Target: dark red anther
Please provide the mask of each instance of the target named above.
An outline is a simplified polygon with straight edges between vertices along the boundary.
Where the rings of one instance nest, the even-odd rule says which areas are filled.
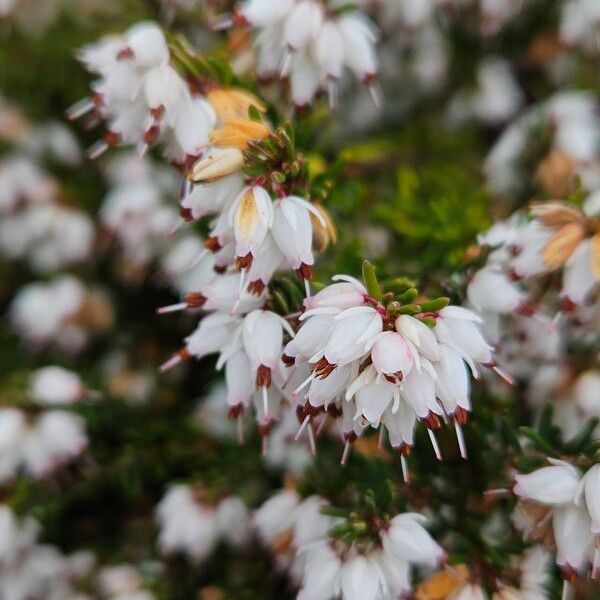
[[[184,361],[190,360],[192,356],[188,349],[184,347],[177,353],[183,362]]]
[[[256,382],[256,387],[258,388],[265,387],[269,387],[271,383],[271,368],[261,364],[257,369]]]
[[[410,456],[410,455],[412,451],[412,446],[403,442],[402,441],[400,445],[397,449],[400,453],[401,455],[406,457]]]
[[[105,134],[104,138],[104,142],[105,142],[107,146],[112,147],[116,146],[118,144],[122,141],[122,138],[120,134],[115,132],[110,131]]]
[[[126,47],[119,51],[116,56],[117,60],[130,60],[136,57],[133,51],[130,47]]]
[[[457,408],[454,413],[454,417],[459,426],[463,426],[467,423],[468,417],[468,413],[465,409],[461,407],[457,407]]]
[[[220,265],[215,265],[213,268],[214,272],[218,273],[219,274],[223,274],[226,272],[227,268],[228,267],[224,265],[218,266]]]
[[[331,372],[335,369],[336,365],[332,364],[324,357],[323,357],[313,365],[313,371],[318,378],[324,379],[331,374]]]
[[[517,313],[523,316],[531,316],[535,313],[537,309],[536,305],[532,302],[526,300],[521,302],[517,308]]]
[[[249,283],[247,287],[247,290],[251,295],[260,296],[265,289],[266,285],[262,280],[258,279]]]
[[[295,271],[297,276],[300,281],[308,280],[308,281],[312,280],[313,275],[313,271],[312,266],[308,265],[304,263],[301,263],[300,267]]]
[[[151,125],[144,133],[143,137],[146,144],[151,145],[156,141],[160,133],[160,127],[156,124]]]
[[[207,299],[202,293],[197,292],[194,292],[186,294],[185,299],[186,303],[189,308],[200,308],[206,303]]]
[[[191,209],[187,208],[181,208],[180,211],[180,216],[184,221],[189,222],[193,220],[193,217]]]
[[[150,109],[150,113],[153,118],[156,122],[160,121],[163,117],[165,113],[165,109],[164,105],[159,105],[158,107]]]
[[[560,300],[559,304],[561,311],[568,314],[572,313],[576,310],[578,305],[574,302],[567,296],[563,296]]]
[[[210,251],[215,253],[222,249],[222,247],[217,236],[209,236],[204,242],[204,247]]]
[[[441,426],[441,422],[438,416],[434,413],[430,411],[426,418],[423,420],[428,428],[432,430],[438,430]]]
[[[232,419],[235,419],[244,413],[244,407],[242,403],[230,407],[228,411],[228,417]]]
[[[252,266],[253,260],[253,256],[251,252],[242,257],[238,256],[235,259],[235,267],[239,270],[244,269],[248,269]]]
[[[295,357],[292,357],[284,353],[282,356],[282,362],[288,367],[292,367],[295,363]]]

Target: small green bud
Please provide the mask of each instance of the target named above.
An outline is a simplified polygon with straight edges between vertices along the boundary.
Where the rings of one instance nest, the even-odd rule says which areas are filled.
[[[382,296],[381,291],[378,280],[376,276],[375,269],[373,265],[368,261],[364,259],[362,267],[362,273],[364,282],[368,292],[370,296],[379,301],[381,300]]]
[[[403,304],[411,303],[415,299],[417,298],[418,294],[418,290],[414,287],[407,290],[398,297],[399,302]]]
[[[440,297],[436,299],[428,302],[422,303],[422,308],[423,312],[437,312],[441,310],[447,306],[450,302],[449,298],[445,297]]]

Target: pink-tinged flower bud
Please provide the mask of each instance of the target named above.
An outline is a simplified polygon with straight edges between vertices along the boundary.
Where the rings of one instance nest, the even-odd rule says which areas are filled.
[[[336,308],[342,310],[363,304],[367,291],[358,281],[354,280],[354,282],[345,282],[335,283],[326,287],[313,296],[304,300],[304,305],[306,309],[325,308]]]
[[[380,374],[385,376],[389,381],[396,382],[402,381],[410,372],[414,364],[415,357],[411,348],[407,342],[399,333],[388,331],[382,334],[373,345],[371,352],[372,361],[375,368]]]

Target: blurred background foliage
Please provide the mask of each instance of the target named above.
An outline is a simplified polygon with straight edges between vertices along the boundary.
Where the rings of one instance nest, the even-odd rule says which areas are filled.
[[[412,276],[434,291],[468,260],[468,248],[498,213],[484,187],[481,166],[486,152],[498,132],[472,125],[451,129],[444,126],[441,108],[448,99],[443,93],[439,99],[422,101],[399,119],[343,137],[344,113],[331,118],[323,108],[299,118],[299,141],[313,169],[326,171],[332,184],[327,206],[338,228],[339,241],[318,260],[317,278],[325,283],[334,273],[359,273],[363,258],[372,259],[382,276]],[[234,492],[255,506],[283,482],[279,474],[262,466],[257,435],[249,439],[243,449],[230,440],[216,441],[189,419],[199,396],[207,393],[214,378],[214,360],[206,360],[160,378],[155,396],[147,406],[129,406],[117,397],[76,409],[86,418],[94,458],[57,481],[22,481],[13,489],[0,492],[6,502],[41,519],[46,539],[67,549],[90,545],[104,561],[147,560],[156,531],[150,515],[169,481],[200,481],[209,489]],[[121,31],[133,22],[158,16],[157,3],[138,0],[106,0],[99,11],[67,11],[41,36],[28,36],[4,23],[0,27],[0,93],[34,119],[60,118],[68,106],[88,93],[89,78],[75,59],[75,49],[105,33]],[[175,299],[151,279],[142,287],[130,286],[114,277],[107,256],[100,257],[93,272],[83,267],[78,272],[85,280],[101,281],[115,302],[119,327],[108,339],[99,339],[77,358],[59,360],[67,367],[76,367],[91,388],[105,388],[97,361],[109,348],[122,347],[134,363],[152,370],[179,345],[194,321],[189,315],[157,317],[154,309]],[[449,500],[460,514],[467,503],[464,487],[441,488],[439,482],[471,480],[471,491],[480,490],[501,471],[499,447],[524,419],[520,407],[489,399],[476,405],[473,426],[465,429],[472,459],[467,464],[459,459],[453,439],[439,439],[446,459],[442,464],[433,460],[423,428],[419,429],[412,471],[420,475],[410,505],[416,508]],[[169,563],[166,579],[149,572],[147,578],[163,598],[188,599],[209,582],[230,599],[287,598],[290,594],[262,550],[254,546],[232,559],[223,549],[197,570],[176,559]],[[355,480],[360,491],[373,490],[383,500],[391,489],[397,492],[401,476],[399,457],[384,452],[376,461],[362,458],[378,453],[367,443],[358,447],[347,471],[340,470],[336,452],[323,452],[307,480],[317,490],[347,503],[344,481]],[[553,27],[556,18],[554,2],[541,0],[494,41],[494,50],[512,58],[529,101],[548,95],[548,83],[529,59],[532,39]],[[23,395],[27,370],[59,361],[51,349],[30,356],[11,333],[5,315],[0,323],[0,405]],[[107,189],[96,164],[88,161],[82,170],[52,166],[70,202],[95,214]],[[473,81],[480,54],[491,50],[470,33],[469,23],[459,23],[450,31],[452,58],[449,78],[456,89]],[[0,266],[0,304],[3,314],[17,288],[37,278],[22,265],[2,262]],[[479,548],[497,559],[498,547],[493,551],[470,512],[460,535],[469,537],[468,551]],[[592,68],[583,59],[575,79],[600,90]],[[94,140],[93,133],[76,131],[84,146]],[[208,40],[194,39],[196,43],[214,44],[214,35],[207,33]],[[384,101],[392,105],[400,99],[387,97]],[[185,31],[185,20],[174,23]]]

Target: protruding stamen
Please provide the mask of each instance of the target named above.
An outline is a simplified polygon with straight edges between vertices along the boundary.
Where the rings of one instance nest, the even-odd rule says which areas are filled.
[[[569,581],[565,580],[563,581],[562,596],[562,600],[570,600],[571,594],[571,587]]]
[[[346,440],[342,456],[340,463],[344,467],[347,463],[348,458],[350,450],[351,444],[350,440]]]
[[[267,435],[263,433],[262,437],[261,446],[261,453],[263,457],[267,456],[268,449],[267,444]]]
[[[307,415],[302,422],[295,436],[294,437],[294,441],[298,441],[302,433],[308,424],[309,424],[311,417],[310,415]]]
[[[455,419],[454,424],[459,447],[461,456],[463,459],[467,459],[467,452],[466,445],[462,428],[460,424]]]
[[[328,92],[329,106],[332,111],[336,109],[338,105],[338,84],[336,80],[330,79],[327,86]]]
[[[94,160],[98,158],[105,153],[109,149],[109,145],[103,140],[99,140],[90,147],[87,152],[90,159]]]
[[[183,302],[171,305],[162,307],[157,310],[157,314],[165,314],[173,312],[177,312],[183,310],[185,310],[188,306],[187,302]]]
[[[510,385],[513,386],[515,385],[515,380],[507,373],[501,369],[496,365],[495,364],[492,368],[494,372],[495,372],[504,380]]]
[[[381,108],[383,101],[383,96],[381,88],[378,83],[372,83],[368,85],[368,89],[373,102],[376,108],[379,109]]]
[[[406,484],[410,483],[410,474],[406,457],[403,455],[401,455],[401,465],[403,477],[403,479]]]
[[[434,452],[434,453],[438,461],[442,461],[442,458],[439,446],[436,438],[434,433],[432,429],[427,428],[427,430]]]
[[[378,449],[382,451],[384,439],[384,430],[383,426],[380,426],[378,440]]]
[[[286,77],[289,73],[290,66],[292,61],[293,55],[292,51],[288,47],[285,51],[280,72],[280,77],[282,78]]]
[[[327,421],[327,415],[324,414],[322,419],[319,424],[316,431],[316,436],[320,436],[326,425]]]
[[[163,373],[171,369],[183,361],[182,356],[178,353],[173,356],[162,364],[159,369]]]
[[[302,383],[292,392],[291,397],[294,398],[298,395],[298,393],[311,383],[314,378],[315,380],[316,374],[313,372]]]
[[[182,226],[185,222],[183,219],[179,219],[176,224],[172,227],[168,233],[168,237],[172,237]]]
[[[90,112],[94,109],[95,105],[91,98],[84,98],[77,102],[69,108],[66,112],[66,116],[68,120],[73,121],[78,119],[86,114]]]
[[[238,298],[242,298],[241,297],[245,290],[245,276],[246,278],[247,269],[246,268],[242,268],[240,273],[240,277],[238,289]]]
[[[308,428],[308,437],[310,450],[312,455],[315,456],[316,454],[316,446],[315,437],[311,423],[309,423]]]
[[[196,267],[209,252],[209,250],[207,249],[203,249],[196,258],[194,258],[190,265],[186,269],[190,270]]]
[[[234,23],[233,18],[231,14],[224,14],[219,17],[212,27],[213,31],[221,31],[232,28]]]
[[[266,422],[269,418],[268,394],[267,386],[265,385],[266,386],[262,386],[262,393],[263,407],[264,419]]]
[[[502,497],[509,496],[511,492],[506,488],[492,488],[494,489],[485,490],[484,492],[484,496],[493,497]]]
[[[310,283],[308,279],[304,279],[305,295],[308,300],[311,296],[311,292]]]

